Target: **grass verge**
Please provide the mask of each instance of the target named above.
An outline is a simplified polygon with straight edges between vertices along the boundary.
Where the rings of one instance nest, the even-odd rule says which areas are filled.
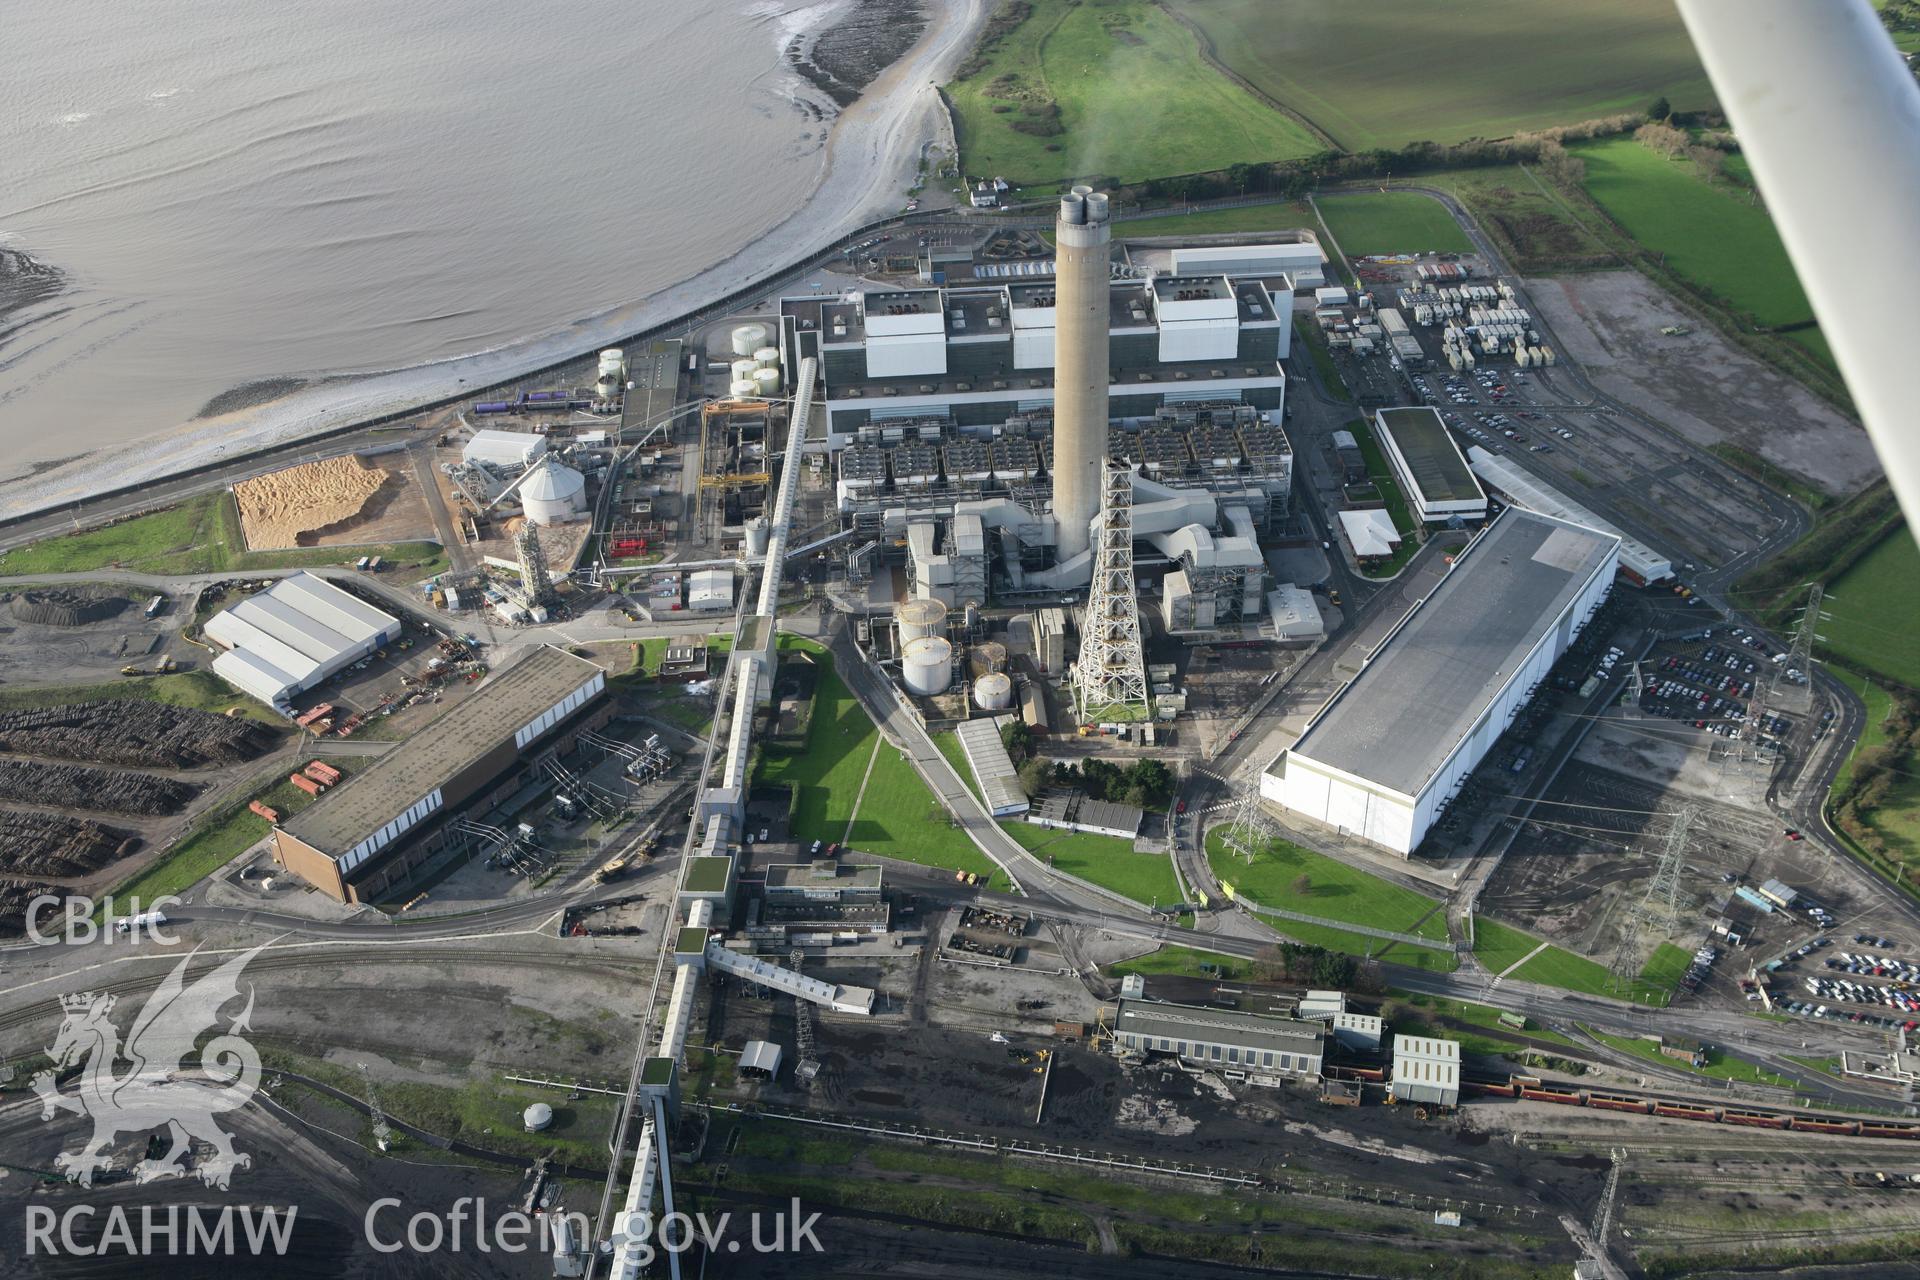
[[[1164,854],[1135,852],[1131,841],[1109,836],[1079,832],[1067,832],[1019,821],[1008,821],[1000,824],[1021,846],[1058,869],[1118,893],[1145,906],[1167,907],[1182,899],[1169,857]]]

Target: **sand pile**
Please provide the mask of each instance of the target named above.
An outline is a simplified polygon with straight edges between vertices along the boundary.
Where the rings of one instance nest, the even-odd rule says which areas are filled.
[[[389,478],[390,472],[368,465],[357,456],[345,456],[301,465],[237,483],[234,488],[247,547],[252,550],[288,548],[313,544],[315,535],[350,525]]]

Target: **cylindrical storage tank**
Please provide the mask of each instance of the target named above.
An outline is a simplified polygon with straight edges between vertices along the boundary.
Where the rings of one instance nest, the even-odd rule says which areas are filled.
[[[1011,678],[1003,672],[993,672],[979,678],[974,685],[974,695],[976,703],[982,710],[999,711],[1010,709],[1013,703],[1013,686]]]
[[[729,389],[729,395],[735,399],[751,398],[757,395],[757,385],[752,377],[734,379],[731,383]]]
[[[938,599],[909,599],[896,606],[896,621],[899,631],[899,640],[903,649],[914,640],[930,637],[944,637],[947,625],[947,607]]]
[[[770,540],[770,525],[764,517],[754,517],[745,523],[745,548],[748,555],[761,556],[766,554]]]
[[[969,600],[965,605],[963,613],[964,627],[968,635],[975,634],[981,622],[980,611],[980,606],[977,602]]]
[[[780,353],[778,347],[766,346],[756,349],[753,353],[752,357],[761,368],[778,368],[780,361]]]
[[[523,1127],[528,1132],[542,1132],[551,1125],[553,1118],[553,1110],[550,1105],[543,1103],[534,1103],[525,1108],[523,1115]]]
[[[735,327],[731,333],[731,346],[734,356],[749,357],[757,350],[765,345],[768,335],[766,326],[754,322]]]
[[[925,636],[912,641],[905,646],[903,653],[903,681],[910,692],[920,696],[932,696],[945,692],[951,682],[952,646],[946,639],[936,636]]]
[[[759,396],[776,399],[781,393],[782,375],[778,368],[762,367],[752,376]]]
[[[971,653],[972,666],[976,675],[1005,671],[1008,664],[1008,655],[1005,645],[991,641],[974,646]]]
[[[575,519],[586,510],[585,479],[579,471],[557,463],[549,463],[525,481],[517,492],[525,517],[543,524],[563,523]]]
[[[625,366],[624,351],[618,347],[600,350],[598,368],[600,377],[624,380]]]
[[[759,367],[750,357],[734,359],[730,365],[730,377],[735,380],[751,379]]]

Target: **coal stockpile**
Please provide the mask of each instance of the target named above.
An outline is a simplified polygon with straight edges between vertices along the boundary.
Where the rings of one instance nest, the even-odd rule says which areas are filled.
[[[27,811],[0,809],[0,874],[19,874],[52,877],[76,877],[86,875],[135,850],[141,841],[135,835],[85,819]]]
[[[198,788],[179,780],[138,773],[31,762],[0,761],[0,801],[22,802],[80,810],[99,810],[140,815],[163,815],[179,812]]]
[[[62,891],[44,884],[29,881],[0,880],[0,937],[20,935],[24,933],[25,913],[34,898],[44,895],[62,896]]]
[[[238,763],[258,757],[271,745],[272,731],[259,722],[155,702],[102,701],[0,712],[0,751],[106,764],[181,768]]]
[[[23,591],[11,599],[10,608],[13,618],[20,622],[59,627],[76,627],[111,619],[131,603],[125,598],[113,595],[95,595],[80,591],[54,588]]]

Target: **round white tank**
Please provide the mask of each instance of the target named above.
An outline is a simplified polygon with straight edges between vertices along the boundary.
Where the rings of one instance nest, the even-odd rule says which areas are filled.
[[[754,517],[745,523],[745,546],[747,554],[755,556],[766,555],[770,540],[770,525],[764,517]]]
[[[736,399],[753,398],[757,393],[757,385],[751,377],[735,379],[730,383],[729,396]]]
[[[1009,709],[1013,703],[1013,685],[1010,677],[1003,672],[992,672],[981,677],[974,685],[975,703],[983,710],[997,711]]]
[[[549,462],[523,483],[517,493],[526,518],[543,524],[564,523],[575,519],[586,510],[585,481],[580,472],[558,463]]]
[[[778,398],[781,392],[782,376],[779,369],[762,367],[755,372],[753,379],[759,395],[768,398]]]
[[[599,352],[598,372],[601,379],[613,378],[624,382],[625,368],[624,351],[619,348],[608,348]]]
[[[766,343],[768,335],[766,326],[754,322],[735,327],[731,333],[731,347],[734,355],[743,357],[750,356]]]
[[[534,1103],[525,1108],[523,1115],[523,1128],[529,1132],[539,1132],[548,1128],[553,1120],[553,1110],[550,1105],[543,1103]]]
[[[903,681],[910,692],[922,696],[932,696],[945,692],[951,682],[952,647],[946,639],[935,636],[926,636],[912,641],[905,646],[903,653]]]
[[[896,621],[899,631],[899,641],[903,648],[914,640],[929,637],[944,637],[947,623],[947,607],[938,599],[910,599],[901,602],[896,608]]]
[[[780,354],[777,347],[768,346],[757,349],[753,352],[753,358],[761,368],[778,368],[780,361]]]
[[[732,361],[730,365],[730,373],[733,380],[750,380],[760,367],[751,357],[743,357]]]

